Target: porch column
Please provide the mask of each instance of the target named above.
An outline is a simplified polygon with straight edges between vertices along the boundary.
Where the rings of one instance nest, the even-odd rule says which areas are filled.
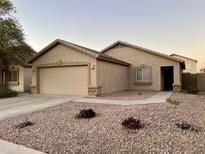
[[[6,83],[6,75],[5,71],[1,70],[0,71],[0,85],[4,86]]]
[[[37,84],[38,82],[37,81],[38,71],[37,67],[32,67],[32,79],[31,92],[34,93],[38,93],[37,85],[38,86]]]
[[[182,86],[181,83],[181,71],[180,64],[176,65],[174,67],[174,76],[173,91],[176,92],[180,92],[182,88],[180,87]]]

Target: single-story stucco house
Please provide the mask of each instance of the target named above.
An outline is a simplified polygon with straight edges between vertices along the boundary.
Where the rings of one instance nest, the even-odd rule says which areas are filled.
[[[30,87],[32,82],[32,68],[31,64],[21,64],[17,65],[12,65],[10,66],[8,71],[0,70],[0,85],[5,85],[7,81],[7,83],[9,88],[16,91],[21,92],[28,92],[30,91]]]
[[[95,96],[107,93],[125,90],[156,90],[154,91],[168,90],[181,91],[182,70],[185,69],[184,61],[180,59],[163,54],[120,41],[114,43],[100,52],[72,43],[63,40],[57,39],[43,49],[28,62],[32,64],[32,93],[52,94],[75,95]]]
[[[192,58],[187,57],[177,54],[172,54],[169,56],[175,57],[179,59],[180,59],[184,60],[186,69],[183,70],[183,73],[187,73],[196,74],[197,72],[197,63],[198,61]]]

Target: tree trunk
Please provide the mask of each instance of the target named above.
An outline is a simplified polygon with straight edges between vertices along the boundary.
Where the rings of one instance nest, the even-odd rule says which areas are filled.
[[[9,67],[7,61],[3,61],[4,69],[3,70],[5,73],[5,83],[4,83],[7,88],[8,85],[8,81],[9,73],[8,75],[9,71]]]

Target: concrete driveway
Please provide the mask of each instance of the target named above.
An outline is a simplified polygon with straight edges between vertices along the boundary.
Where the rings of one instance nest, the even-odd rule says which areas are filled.
[[[38,95],[24,94],[20,94],[19,97],[14,97],[10,98],[0,99],[0,120],[10,117],[15,116],[22,114],[28,113],[34,111],[43,109],[60,104],[66,103],[72,101],[82,98],[84,97],[82,96],[68,96],[50,95],[44,95],[36,94]]]

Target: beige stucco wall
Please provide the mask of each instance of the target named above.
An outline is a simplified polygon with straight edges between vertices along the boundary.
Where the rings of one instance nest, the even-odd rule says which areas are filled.
[[[48,51],[48,52],[41,56],[32,63],[32,87],[38,86],[37,85],[37,67],[41,65],[48,64],[58,64],[59,62],[63,64],[66,63],[74,63],[83,62],[91,64],[89,66],[90,81],[89,85],[96,86],[96,59],[90,56],[83,53],[59,44],[60,45],[57,45]]]
[[[129,67],[122,65],[120,65],[104,61],[98,60],[97,63],[97,85],[101,87],[102,87],[102,91],[103,95],[105,93],[113,92],[117,91],[128,90],[128,83],[129,71]]]
[[[27,68],[21,65],[16,65],[16,66],[19,70],[18,77],[19,78],[18,82],[19,80],[18,84],[12,84],[8,82],[8,85],[10,89],[20,92],[29,92],[30,90],[31,83],[32,77],[31,78],[32,74],[32,68]],[[0,74],[0,85],[2,82],[2,78]],[[0,73],[2,73],[1,70]]]
[[[174,68],[174,84],[181,84],[181,75],[180,71],[181,71],[180,63],[174,61],[158,56],[139,50],[128,47],[123,47],[119,48],[114,48],[104,53],[106,54],[124,61],[132,64],[131,65],[129,72],[129,89],[146,90],[162,90],[161,79],[161,67],[164,66],[173,66]],[[134,76],[135,71],[135,67],[142,65],[144,64],[147,66],[151,66],[152,70],[152,84],[150,85],[135,84],[135,78],[134,80],[135,74]]]
[[[15,83],[14,85],[7,83],[9,84],[9,88],[16,91],[20,92],[24,92],[24,67],[20,65],[18,65],[19,73],[19,80],[17,81],[19,81],[17,85]]]
[[[182,57],[180,56],[174,55],[172,56],[180,59],[181,59],[185,61],[185,65],[186,69],[182,71],[184,72],[182,73],[187,73],[196,74],[197,72],[197,62],[193,60]]]

